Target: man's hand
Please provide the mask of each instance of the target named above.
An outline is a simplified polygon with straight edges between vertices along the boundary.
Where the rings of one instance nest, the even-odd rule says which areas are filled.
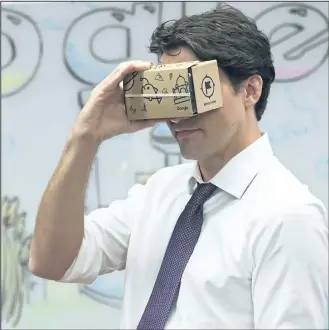
[[[99,144],[105,140],[121,134],[135,132],[142,129],[153,126],[160,120],[145,120],[131,121],[127,118],[124,101],[124,92],[122,88],[121,83],[126,75],[133,72],[146,70],[151,67],[151,63],[142,61],[132,61],[119,64],[116,69],[94,88],[88,101],[80,113],[77,123],[73,131],[79,135],[91,138]]]

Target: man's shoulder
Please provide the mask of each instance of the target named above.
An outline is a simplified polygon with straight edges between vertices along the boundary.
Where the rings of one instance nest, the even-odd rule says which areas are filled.
[[[287,167],[276,158],[267,167],[260,172],[255,181],[255,185],[251,188],[257,196],[258,209],[260,214],[264,215],[280,217],[293,214],[297,215],[304,214],[317,214],[323,219],[327,217],[327,211],[324,204],[310,189],[308,185],[299,178]]]
[[[299,178],[286,166],[278,159],[274,158],[272,162],[261,171],[255,181],[257,188],[263,188],[262,191],[264,197],[268,197],[269,199],[280,200],[283,202],[302,204],[309,204],[307,203],[318,201],[318,199],[310,190],[308,184],[304,182]]]

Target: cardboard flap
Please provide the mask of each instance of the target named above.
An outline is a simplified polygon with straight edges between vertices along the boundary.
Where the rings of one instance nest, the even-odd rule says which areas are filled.
[[[151,71],[162,71],[173,70],[182,69],[186,69],[199,63],[201,63],[198,61],[192,61],[188,62],[185,62],[169,64],[159,64],[155,66],[150,69],[146,70],[146,72]]]
[[[195,91],[196,105],[198,109],[198,113],[202,113],[213,109],[222,107],[223,105],[220,80],[218,71],[217,60],[213,60],[211,61],[203,62],[192,68],[193,78]]]

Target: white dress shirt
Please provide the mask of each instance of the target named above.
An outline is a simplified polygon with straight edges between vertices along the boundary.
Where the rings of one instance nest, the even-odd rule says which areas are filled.
[[[328,221],[326,210],[322,202],[311,194],[306,185],[301,184],[297,178],[283,166],[273,154],[267,134],[264,135],[236,156],[210,181],[218,187],[217,192],[204,204],[204,224],[199,240],[183,274],[179,294],[165,328],[171,329],[323,329],[327,327],[328,311]],[[161,169],[149,179],[145,186],[137,184],[129,191],[127,199],[115,201],[107,208],[95,210],[86,217],[84,239],[78,256],[61,281],[65,282],[92,283],[98,275],[126,268],[125,291],[123,304],[121,328],[136,329],[151,293],[170,237],[177,220],[191,196],[197,181],[202,182],[196,161]]]

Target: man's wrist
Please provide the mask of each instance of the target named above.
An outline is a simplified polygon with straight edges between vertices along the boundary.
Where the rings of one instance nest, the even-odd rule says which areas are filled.
[[[68,141],[68,145],[80,150],[80,149],[84,151],[92,154],[96,154],[100,145],[102,141],[99,139],[97,139],[93,133],[89,131],[82,129],[78,127],[74,127],[69,137]]]

